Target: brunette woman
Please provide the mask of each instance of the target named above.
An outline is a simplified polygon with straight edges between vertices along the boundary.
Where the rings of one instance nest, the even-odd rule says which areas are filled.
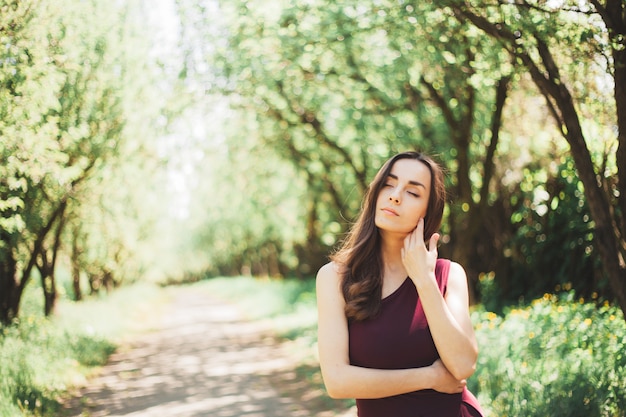
[[[466,388],[466,379],[474,373],[477,357],[477,345],[469,313],[467,279],[464,270],[459,264],[438,258],[437,245],[445,202],[445,192],[442,169],[429,157],[418,152],[405,152],[394,156],[380,169],[365,195],[360,215],[341,247],[319,271],[317,277],[318,321],[318,341],[321,370],[328,393],[332,398],[356,398],[359,417],[479,417],[483,415],[476,399]]]

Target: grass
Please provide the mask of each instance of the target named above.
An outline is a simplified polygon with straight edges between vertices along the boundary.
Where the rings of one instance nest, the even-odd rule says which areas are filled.
[[[256,279],[249,277],[242,276],[229,278],[216,278],[193,284],[213,295],[237,304],[248,318],[254,320],[270,320],[278,334],[281,338],[306,342],[310,345],[314,344],[316,337],[317,316],[314,280],[276,279]]]
[[[158,307],[165,299],[165,293],[156,287],[147,285],[134,285],[115,291],[112,295],[77,303],[64,299],[60,299],[57,313],[49,319],[42,316],[40,289],[34,281],[26,289],[20,318],[14,325],[0,328],[0,410],[0,417],[37,416],[57,416],[60,412],[62,398],[74,387],[86,383],[88,377],[104,364],[123,338],[149,326],[151,318],[158,315]]]

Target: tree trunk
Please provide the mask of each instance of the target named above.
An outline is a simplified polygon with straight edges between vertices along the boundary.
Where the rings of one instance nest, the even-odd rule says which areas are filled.
[[[49,316],[51,313],[54,307],[56,296],[56,288],[54,280],[53,268],[51,268],[51,263],[48,259],[46,251],[44,249],[38,258],[37,267],[40,274],[41,283],[44,301],[44,312],[45,316]]]
[[[76,301],[82,300],[82,294],[80,280],[80,267],[79,263],[80,251],[78,245],[78,235],[75,229],[72,240],[71,263],[72,287],[73,287],[74,299]]]
[[[56,284],[54,271],[48,271],[48,275],[41,277],[42,284],[44,296],[44,312],[45,316],[50,316],[54,310],[56,304],[57,296]]]
[[[492,37],[499,39],[513,57],[517,58],[528,71],[536,85],[548,101],[548,105],[556,122],[570,146],[579,176],[584,185],[585,193],[595,227],[594,241],[610,284],[619,305],[626,315],[626,266],[621,248],[626,247],[625,235],[620,232],[621,214],[611,208],[612,196],[605,193],[600,176],[596,173],[573,100],[568,88],[562,81],[558,68],[546,43],[536,36],[539,65],[534,59],[518,42],[518,38],[506,25],[492,23],[484,17],[476,15],[468,7],[455,5],[453,9],[457,17],[462,20],[468,20]],[[614,65],[615,96],[617,108],[618,138],[619,146],[617,156],[618,173],[620,190],[626,190],[626,124],[626,54],[615,47],[613,54],[615,59]],[[619,45],[618,38],[626,35],[626,20],[619,0],[607,0],[605,9],[597,2],[593,2],[615,40],[615,45]],[[625,207],[623,191],[617,198],[619,206]]]
[[[4,255],[0,263],[0,323],[6,325],[10,324],[15,317],[17,317],[19,305],[19,300],[21,297],[21,292],[16,279],[17,269],[17,265],[10,251],[4,251]]]

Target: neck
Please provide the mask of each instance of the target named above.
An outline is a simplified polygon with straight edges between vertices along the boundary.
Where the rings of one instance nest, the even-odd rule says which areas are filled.
[[[383,272],[384,276],[391,275],[401,275],[406,274],[401,255],[401,251],[404,245],[404,236],[400,235],[395,235],[381,234],[381,255],[384,267],[384,271]]]

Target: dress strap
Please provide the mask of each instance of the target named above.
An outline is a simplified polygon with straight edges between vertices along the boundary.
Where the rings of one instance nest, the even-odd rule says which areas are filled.
[[[439,288],[441,293],[444,295],[446,294],[448,278],[451,261],[447,259],[439,258],[436,262],[435,273]]]

